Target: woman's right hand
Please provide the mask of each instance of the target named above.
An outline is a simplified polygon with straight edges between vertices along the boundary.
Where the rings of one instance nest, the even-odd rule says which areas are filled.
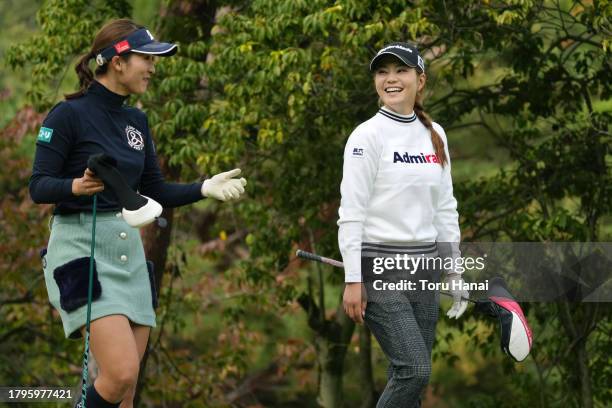
[[[92,195],[100,192],[104,190],[104,185],[101,179],[100,179],[94,175],[96,174],[86,167],[83,177],[73,179],[72,186],[72,191],[73,195],[77,196],[86,195]]]
[[[363,323],[367,302],[364,285],[360,282],[353,282],[351,283],[346,283],[343,298],[343,305],[345,313],[354,321],[357,323]]]

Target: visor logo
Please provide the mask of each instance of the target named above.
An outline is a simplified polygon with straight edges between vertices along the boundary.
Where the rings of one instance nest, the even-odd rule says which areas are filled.
[[[126,40],[124,40],[114,45],[114,47],[117,53],[119,54],[130,49],[130,45],[128,41]]]
[[[141,132],[137,129],[133,127],[128,125],[125,130],[129,146],[136,150],[141,151],[144,149],[144,140]]]

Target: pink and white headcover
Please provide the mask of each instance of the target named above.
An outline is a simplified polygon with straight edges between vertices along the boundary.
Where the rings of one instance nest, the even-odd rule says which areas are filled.
[[[504,352],[509,355],[517,361],[522,361],[529,355],[532,345],[533,334],[521,307],[509,291],[504,280],[498,276],[489,281],[489,286],[486,299],[476,301],[476,309],[481,312],[490,316],[498,318],[500,326],[501,342],[501,347]]]

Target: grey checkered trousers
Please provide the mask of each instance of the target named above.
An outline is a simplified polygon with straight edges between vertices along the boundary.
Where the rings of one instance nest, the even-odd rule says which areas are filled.
[[[365,323],[376,338],[389,362],[387,373],[388,382],[375,408],[419,408],[421,404],[421,395],[428,383],[431,372],[431,356],[439,310],[439,291],[397,291],[393,290],[377,291],[365,279],[368,299],[365,315]],[[441,271],[431,271],[418,270],[415,274],[399,273],[387,277],[386,281],[396,281],[400,278],[415,281],[418,285],[419,279],[440,282]]]

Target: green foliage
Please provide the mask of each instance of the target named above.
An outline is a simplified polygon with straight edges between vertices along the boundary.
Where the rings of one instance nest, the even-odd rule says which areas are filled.
[[[57,324],[58,315],[54,312],[46,297],[46,292],[39,252],[45,245],[44,240],[48,230],[46,219],[50,212],[50,207],[34,205],[29,198],[27,189],[30,163],[30,145],[35,142],[34,131],[38,129],[41,119],[30,107],[19,111],[15,118],[0,133],[0,159],[3,164],[3,171],[0,177],[0,188],[2,195],[0,202],[0,268],[2,272],[3,284],[0,294],[0,314],[2,322],[0,329],[0,384],[51,384],[71,387],[76,384],[73,375],[79,370],[71,356],[80,354],[78,344],[65,339],[61,325]]]
[[[318,251],[337,256],[334,225],[341,171],[342,150],[346,139],[356,124],[368,118],[376,107],[376,98],[366,66],[374,48],[395,37],[402,37],[409,32],[418,35],[431,34],[432,27],[419,15],[404,9],[402,2],[388,3],[384,8],[362,2],[341,2],[331,6],[328,2],[287,2],[257,1],[241,12],[229,12],[221,18],[211,51],[215,58],[208,70],[208,79],[215,96],[210,106],[210,115],[204,125],[208,134],[198,161],[206,166],[219,164],[219,151],[228,152],[227,157],[239,157],[242,168],[248,168],[250,177],[249,194],[253,199],[241,206],[244,218],[249,221],[251,233],[249,244],[252,258],[262,262],[249,262],[245,267],[248,275],[256,282],[273,282],[273,276],[283,269],[293,246],[304,239],[309,230],[316,231]]]
[[[254,200],[240,206],[244,221],[248,219],[250,258],[244,265],[247,279],[266,290],[274,290],[274,276],[282,271],[294,246],[305,243],[312,230],[317,238],[317,251],[337,256],[334,225],[343,145],[350,131],[374,112],[376,100],[366,66],[374,48],[395,39],[418,39],[427,58],[436,55],[427,74],[435,81],[428,102],[433,117],[449,128],[476,113],[475,131],[492,139],[508,153],[513,165],[493,177],[456,183],[464,235],[469,239],[496,239],[520,241],[563,240],[598,240],[601,216],[611,211],[609,158],[610,135],[609,131],[610,111],[594,111],[594,102],[610,96],[609,54],[598,15],[610,12],[607,2],[587,5],[524,1],[499,4],[468,2],[433,2],[406,9],[403,3],[348,2],[278,2],[258,1],[237,13],[228,12],[221,20],[211,50],[215,58],[208,71],[210,84],[217,96],[211,104],[211,116],[205,123],[207,138],[199,161],[205,165],[218,163],[218,151],[230,151],[229,157],[239,157],[251,177],[249,193]],[[499,78],[476,85],[470,82],[480,66],[504,72]],[[554,347],[538,341],[544,355],[569,345],[563,340]],[[594,390],[597,399],[603,402],[604,388]],[[569,359],[564,359],[557,368],[573,366]],[[568,322],[582,314],[577,306]],[[555,306],[541,305],[550,314]],[[492,338],[480,345],[492,347]],[[553,393],[562,393],[562,387],[555,387]]]
[[[68,1],[58,0],[48,0],[38,13],[36,20],[42,32],[23,43],[17,44],[9,49],[6,56],[7,63],[14,69],[28,65],[32,66],[32,82],[27,94],[28,100],[41,110],[47,109],[56,102],[58,88],[75,55],[81,54],[90,48],[93,37],[97,30],[109,19],[129,16],[131,12],[131,5],[126,0],[98,1],[72,0]]]
[[[23,96],[28,88],[29,73],[27,69],[22,69],[18,71],[11,70],[4,62],[6,52],[9,47],[16,42],[25,40],[36,30],[36,24],[34,15],[38,6],[37,1],[19,1],[19,8],[16,0],[0,2],[0,26],[4,28],[0,40],[0,91],[0,127],[4,127],[24,104],[24,100]]]

